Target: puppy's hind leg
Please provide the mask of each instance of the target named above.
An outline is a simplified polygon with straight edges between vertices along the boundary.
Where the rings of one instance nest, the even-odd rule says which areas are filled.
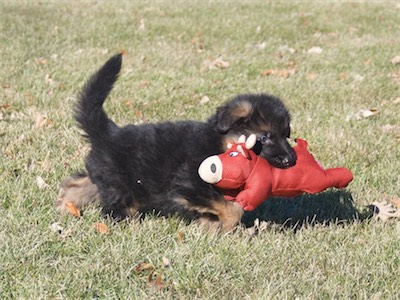
[[[232,201],[223,200],[223,202],[221,201],[214,203],[213,208],[210,213],[206,213],[201,216],[198,220],[200,224],[206,228],[211,230],[212,232],[216,232],[220,231],[225,232],[230,232],[234,230],[239,224],[243,215],[244,211],[236,202]]]
[[[213,232],[223,231],[224,232],[231,232],[240,222],[244,212],[241,206],[237,203],[233,201],[229,201],[225,200],[222,196],[219,196],[214,199],[210,200],[209,205],[195,205],[191,202],[182,197],[178,197],[174,199],[174,201],[189,211],[197,213],[195,217],[200,224],[202,226]]]
[[[227,232],[231,231],[239,224],[244,213],[244,211],[241,206],[237,203],[233,201],[228,201],[223,198],[213,202],[213,208],[216,212],[216,216],[218,216],[221,226],[222,231]]]
[[[61,184],[59,193],[55,203],[57,209],[62,212],[68,212],[66,205],[67,203],[71,203],[77,207],[77,208],[81,208],[88,205],[92,203],[96,204],[100,204],[100,196],[96,185],[92,183],[92,182],[87,174],[80,173],[69,177],[63,180]]]

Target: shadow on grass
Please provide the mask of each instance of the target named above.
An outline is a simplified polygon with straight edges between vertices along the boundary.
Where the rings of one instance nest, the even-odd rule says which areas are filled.
[[[261,221],[265,221],[283,225],[285,227],[296,229],[306,226],[313,226],[317,224],[329,225],[330,224],[346,224],[363,221],[370,218],[372,214],[368,209],[359,210],[355,205],[352,196],[349,192],[336,190],[331,190],[315,195],[306,195],[290,198],[270,198],[252,212],[246,212],[242,219],[243,224],[247,227],[253,226],[254,222],[257,218]]]

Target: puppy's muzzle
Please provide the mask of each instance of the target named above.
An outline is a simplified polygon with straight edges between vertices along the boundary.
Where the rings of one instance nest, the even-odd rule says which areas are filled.
[[[291,151],[284,155],[279,155],[268,160],[272,166],[279,168],[289,168],[295,165],[296,165],[297,156],[295,152],[293,151]]]
[[[294,152],[292,156],[292,154],[290,154],[283,156],[279,156],[278,155],[277,160],[281,162],[279,163],[286,168],[288,168],[294,166],[296,163],[296,155]]]

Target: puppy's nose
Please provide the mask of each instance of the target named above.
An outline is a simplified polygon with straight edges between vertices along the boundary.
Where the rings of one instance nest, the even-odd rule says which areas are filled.
[[[282,164],[286,166],[289,165],[289,159],[286,157],[282,158],[281,159]]]
[[[279,156],[279,160],[280,160],[282,165],[286,167],[290,167],[295,165],[296,163],[296,156],[288,155],[284,156]]]

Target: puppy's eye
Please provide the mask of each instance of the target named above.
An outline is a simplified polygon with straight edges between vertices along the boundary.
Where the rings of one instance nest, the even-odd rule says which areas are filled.
[[[229,154],[230,157],[234,157],[238,156],[239,153],[235,151],[231,152]]]
[[[271,134],[270,133],[266,133],[262,135],[257,139],[257,140],[261,142],[263,144],[267,143],[271,138]]]

